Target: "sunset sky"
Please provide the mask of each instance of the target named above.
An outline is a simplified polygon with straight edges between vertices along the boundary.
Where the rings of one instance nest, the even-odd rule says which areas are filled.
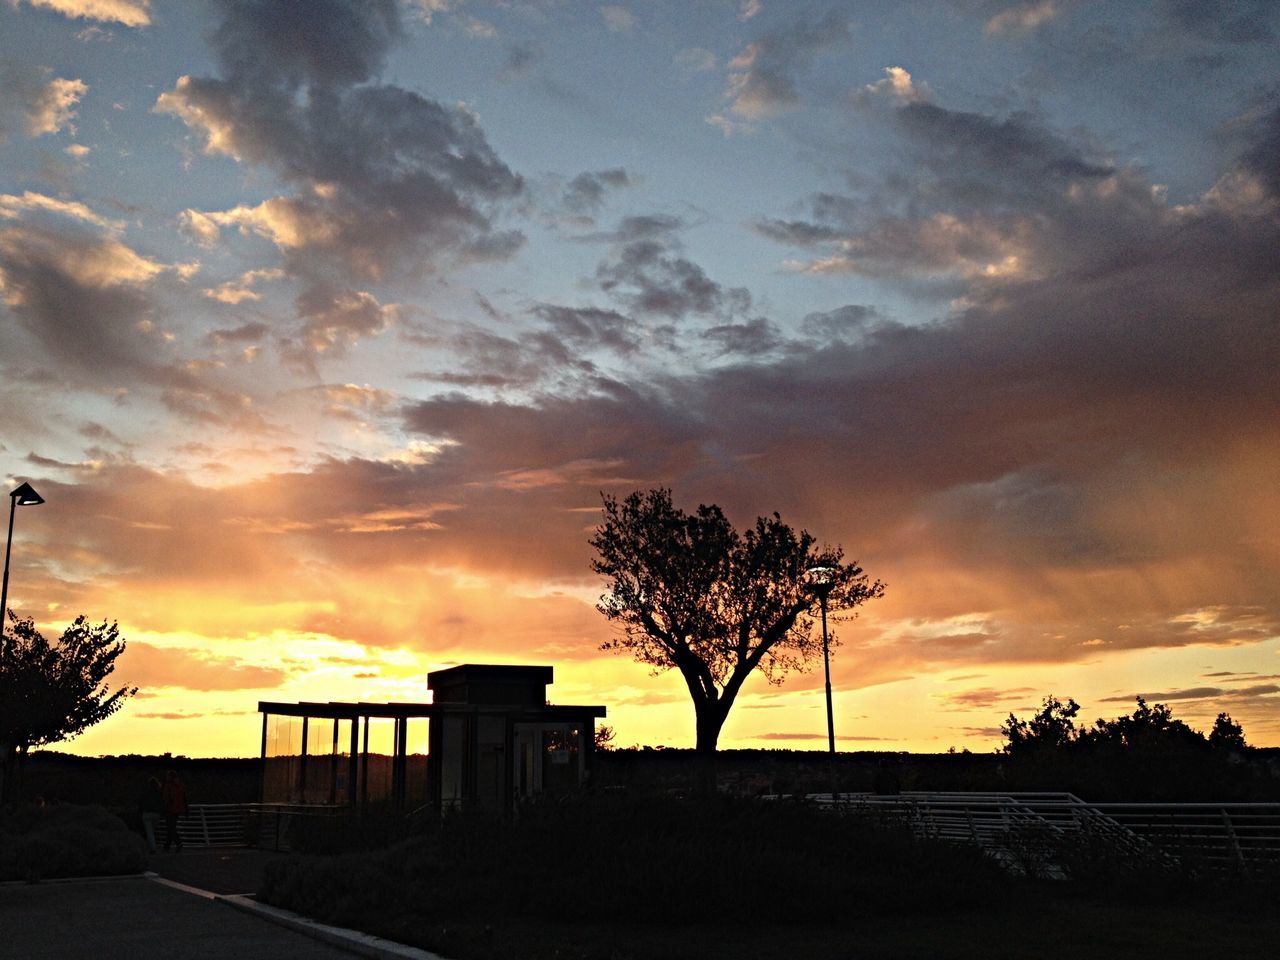
[[[1202,729],[1227,710],[1256,745],[1280,744],[1280,6],[1272,0],[845,2],[646,0],[607,4],[550,0],[4,0],[0,6],[0,470],[9,486],[29,480],[48,503],[17,512],[9,605],[55,635],[77,614],[118,620],[129,645],[115,676],[141,689],[123,712],[65,747],[83,753],[255,754],[259,699],[427,700],[426,672],[461,661],[554,664],[553,701],[606,704],[620,744],[692,745],[694,716],[682,682],[610,653],[587,542],[605,494],[669,485],[679,505],[718,502],[739,525],[771,511],[855,556],[888,593],[836,628],[835,722],[842,749],[993,750],[1004,715],[1031,712],[1046,693],[1078,699],[1088,720],[1129,712],[1140,693]],[[820,668],[776,686],[750,682],[726,724],[721,746],[820,748],[826,739]]]

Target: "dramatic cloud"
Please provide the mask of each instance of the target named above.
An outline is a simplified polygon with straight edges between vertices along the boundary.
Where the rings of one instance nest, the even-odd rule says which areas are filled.
[[[131,641],[126,677],[153,690],[144,716],[126,710],[86,750],[143,742],[171,749],[159,717],[195,718],[200,753],[254,749],[253,699],[419,699],[426,672],[447,662],[554,662],[573,699],[608,703],[624,741],[688,743],[691,719],[680,680],[606,654],[588,540],[606,495],[666,485],[683,506],[718,502],[738,525],[770,512],[847,551],[890,586],[886,598],[834,626],[837,732],[897,737],[883,746],[988,748],[1000,718],[1054,692],[1087,704],[1157,690],[1199,727],[1228,708],[1256,742],[1280,742],[1275,656],[1280,643],[1280,377],[1280,123],[1272,59],[1280,7],[1263,2],[1108,4],[966,0],[958,4],[662,4],[409,0],[225,0],[167,3],[0,3],[9,56],[0,69],[0,386],[7,476],[31,480],[49,502],[18,516],[10,603],[42,620],[118,615]],[[820,668],[767,695],[751,688],[728,742],[818,745],[823,731]]]
[[[154,347],[153,307],[145,290],[164,266],[138,254],[118,238],[121,225],[106,220],[83,205],[28,192],[20,196],[0,195],[0,293],[11,312],[50,355],[79,367],[80,371],[134,369]]]
[[[521,180],[494,154],[474,117],[461,108],[447,107],[404,88],[371,82],[403,32],[394,0],[363,4],[326,0],[320,3],[222,3],[223,19],[212,38],[223,76],[215,78],[184,77],[157,101],[157,110],[174,114],[205,138],[205,150],[270,168],[299,192],[225,210],[187,211],[187,229],[206,242],[216,236],[216,226],[233,226],[268,238],[284,252],[291,271],[312,278],[337,265],[357,278],[377,279],[404,268],[457,258],[507,256],[520,244],[520,234],[496,229],[493,216],[523,189]]]

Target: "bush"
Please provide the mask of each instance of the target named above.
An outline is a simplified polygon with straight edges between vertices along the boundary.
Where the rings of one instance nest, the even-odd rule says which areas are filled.
[[[147,861],[145,844],[141,837],[131,832],[120,819],[98,806],[12,804],[0,809],[0,880],[24,879],[32,882],[51,878],[114,875],[138,873],[145,869]]]
[[[261,895],[268,902],[331,922],[375,926],[384,933],[407,920],[553,919],[573,923],[845,924],[866,916],[932,913],[989,903],[994,887],[1010,887],[1009,879],[976,849],[916,839],[903,828],[787,803],[721,798],[691,801],[596,797],[533,807],[513,821],[472,814],[450,815],[425,827],[422,835],[382,851],[325,858],[296,857],[270,864]]]

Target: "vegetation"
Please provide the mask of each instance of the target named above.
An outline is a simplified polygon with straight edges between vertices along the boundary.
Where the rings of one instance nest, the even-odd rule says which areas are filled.
[[[976,850],[917,839],[894,825],[865,820],[847,822],[807,806],[716,797],[701,801],[584,797],[573,802],[535,806],[516,821],[460,813],[428,824],[418,836],[385,850],[328,857],[296,857],[269,865],[262,896],[268,902],[331,922],[356,926],[444,951],[431,932],[450,924],[535,921],[550,917],[567,924],[686,925],[708,921],[742,926],[767,920],[784,925],[850,923],[873,916],[899,916],[976,906],[1007,878]]]
[[[1173,716],[1172,708],[1137,697],[1133,713],[1110,720],[1099,719],[1090,727],[1076,725],[1081,707],[1075,700],[1047,696],[1036,715],[1025,721],[1011,713],[1000,729],[1006,740],[1002,751],[1015,762],[1010,772],[1014,787],[1073,790],[1092,799],[1197,799],[1247,799],[1248,777],[1238,770],[1249,749],[1242,728],[1227,713],[1220,713],[1207,737]],[[1194,786],[1194,796],[1187,796],[1188,786]]]
[[[119,819],[101,807],[64,804],[51,806],[15,803],[0,808],[0,880],[23,879],[32,882],[44,879],[130,874],[144,871],[147,862],[145,842]]]
[[[9,611],[12,627],[0,636],[0,688],[5,692],[0,702],[0,739],[4,752],[3,794],[7,800],[16,793],[15,775],[32,747],[68,740],[113,714],[137,689],[123,686],[111,692],[106,682],[126,646],[115,623],[93,626],[81,614],[63,633],[57,642],[51,644],[36,628],[32,619],[21,620]]]
[[[606,649],[623,650],[657,670],[675,669],[681,673],[695,706],[697,748],[710,774],[720,731],[745,680],[758,669],[771,683],[780,683],[789,671],[805,669],[822,647],[812,634],[815,593],[808,573],[821,567],[830,609],[848,611],[883,594],[884,584],[871,580],[855,562],[845,562],[840,547],[821,548],[807,531],[796,532],[776,514],[756,519],[755,526],[739,533],[716,505],[700,505],[691,515],[673,505],[670,489],[632,492],[625,500],[604,496],[603,520],[590,541],[597,553],[591,568],[608,579],[608,591],[598,606],[603,615],[622,625],[623,635],[604,645]]]
[[[794,803],[715,798],[688,801],[597,797],[532,808],[515,822],[463,814],[411,825],[413,837],[385,848],[322,857],[296,856],[269,864],[260,897],[272,904],[465,960],[493,960],[517,955],[532,960],[617,960],[817,957],[1021,957],[1038,942],[1096,957],[1131,956],[1155,950],[1167,958],[1208,956],[1224,944],[1251,956],[1280,934],[1280,920],[1273,916],[1274,888],[1202,883],[1150,862],[1123,863],[1085,845],[1067,851],[1069,880],[1051,883],[1007,874],[974,848],[919,839],[890,822],[822,811]]]

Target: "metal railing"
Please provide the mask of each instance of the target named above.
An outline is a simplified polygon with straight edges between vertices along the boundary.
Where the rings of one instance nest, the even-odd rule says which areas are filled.
[[[321,805],[262,803],[230,803],[226,804],[192,804],[177,823],[177,832],[184,845],[196,847],[229,847],[252,846],[277,850],[289,849],[290,828],[301,819],[340,816],[347,812],[345,808]]]
[[[950,792],[905,792],[897,795],[843,794],[809,794],[808,801],[854,813],[872,814],[906,823],[918,835],[947,840],[976,843],[1006,863],[1038,852],[1046,859],[1069,843],[1092,842],[1124,857],[1200,871],[1231,872],[1280,871],[1280,803],[1089,803],[1070,793],[1038,792],[984,793]],[[1061,871],[1049,864],[1045,872],[1060,875]]]

